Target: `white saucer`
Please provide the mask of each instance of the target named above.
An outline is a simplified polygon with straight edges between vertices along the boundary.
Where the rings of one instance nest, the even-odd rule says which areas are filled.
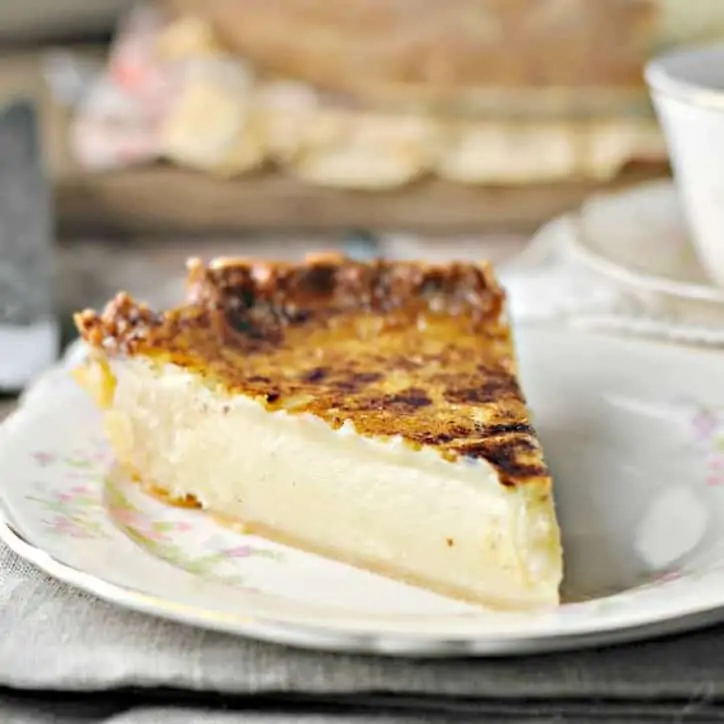
[[[634,639],[703,625],[724,617],[724,376],[719,354],[556,328],[521,326],[517,332],[524,384],[553,474],[566,555],[564,603],[557,611],[531,614],[489,612],[228,529],[201,513],[166,506],[114,471],[112,456],[103,439],[97,411],[63,368],[52,372],[32,389],[19,410],[0,429],[0,537],[21,555],[54,576],[115,603],[159,616],[241,635],[312,648],[414,656],[507,655],[567,649]]]
[[[724,329],[724,289],[716,285],[708,278],[697,257],[677,193],[671,181],[657,181],[616,193],[594,197],[574,216],[575,232],[568,236],[569,250],[589,269],[602,275],[621,288],[622,293],[633,296],[650,315],[681,324]]]

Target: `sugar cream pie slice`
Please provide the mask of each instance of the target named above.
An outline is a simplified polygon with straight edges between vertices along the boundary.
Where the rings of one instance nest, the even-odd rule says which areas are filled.
[[[104,409],[105,427],[119,462],[148,489],[243,524],[245,530],[440,593],[502,609],[528,609],[556,605],[562,572],[562,556],[550,477],[519,386],[510,329],[504,315],[504,295],[488,263],[435,265],[381,261],[362,263],[326,253],[293,265],[221,258],[206,266],[196,259],[189,262],[186,302],[160,314],[120,293],[101,314],[85,310],[75,320],[92,353],[77,377]]]

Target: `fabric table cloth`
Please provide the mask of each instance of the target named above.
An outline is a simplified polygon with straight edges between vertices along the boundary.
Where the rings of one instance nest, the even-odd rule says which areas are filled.
[[[414,660],[318,653],[268,644],[188,627],[120,609],[49,578],[4,547],[0,547],[0,682],[0,722],[64,721],[60,716],[66,710],[79,721],[107,721],[129,723],[198,721],[203,722],[375,722],[496,721],[724,721],[724,627],[651,642],[593,650],[505,659]],[[350,718],[352,709],[368,713]],[[18,698],[21,692],[36,694],[31,698]]]

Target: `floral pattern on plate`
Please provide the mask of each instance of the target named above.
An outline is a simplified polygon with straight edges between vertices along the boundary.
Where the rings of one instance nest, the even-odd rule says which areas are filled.
[[[284,560],[282,553],[269,547],[245,541],[241,535],[238,542],[201,535],[202,540],[199,545],[199,533],[200,515],[197,511],[157,511],[158,515],[152,516],[126,492],[119,476],[110,475],[106,478],[105,501],[108,513],[115,524],[136,543],[153,555],[196,575],[215,578],[240,586],[246,586],[245,576],[232,564],[254,558],[277,562]]]
[[[11,527],[0,527],[0,537],[50,572],[120,604],[201,625],[302,645],[383,652],[493,654],[539,651],[635,636],[640,627],[665,629],[682,617],[713,617],[724,605],[724,390],[718,357],[591,335],[553,329],[528,329],[518,332],[524,385],[553,471],[567,559],[566,593],[574,600],[555,611],[530,614],[490,612],[232,530],[198,511],[171,507],[144,493],[139,486],[118,472],[100,432],[99,414],[67,374],[53,373],[52,383],[33,393],[14,417],[0,429],[0,508]],[[24,542],[18,543],[12,531],[20,533]]]

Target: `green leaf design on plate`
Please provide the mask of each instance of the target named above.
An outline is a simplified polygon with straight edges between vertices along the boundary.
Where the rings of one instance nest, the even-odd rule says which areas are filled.
[[[68,466],[76,469],[87,470],[92,469],[96,467],[96,463],[94,461],[87,458],[73,458],[67,457],[62,460]]]

